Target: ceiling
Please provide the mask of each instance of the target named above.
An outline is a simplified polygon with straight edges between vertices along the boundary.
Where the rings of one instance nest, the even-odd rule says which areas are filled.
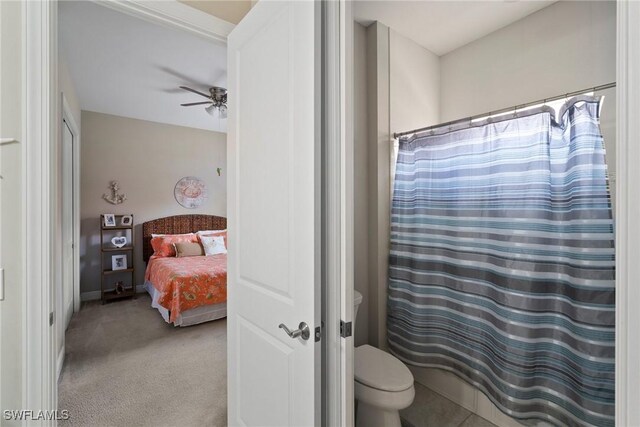
[[[219,18],[231,23],[236,24],[248,13],[252,6],[252,0],[210,0],[206,1],[200,0],[178,0],[180,2]]]
[[[521,1],[515,0],[493,1],[448,1],[362,0],[355,2],[354,11],[356,21],[368,26],[372,21],[379,21],[404,36],[414,41],[439,56],[443,55],[523,18],[528,15],[554,3],[556,1]]]
[[[226,87],[226,46],[209,41],[184,31],[151,23],[90,2],[59,1],[59,43],[60,53],[67,63],[82,109],[97,112],[202,129],[226,132],[226,120],[221,120],[206,113],[203,106],[181,107],[180,103],[201,101],[206,99],[180,89],[179,85],[185,85],[206,93],[211,85]]]

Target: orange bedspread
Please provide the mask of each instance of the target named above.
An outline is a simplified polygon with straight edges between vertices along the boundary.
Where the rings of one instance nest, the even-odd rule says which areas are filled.
[[[155,288],[161,293],[158,303],[170,311],[170,321],[173,322],[177,319],[181,312],[201,306],[225,302],[227,298],[227,257],[225,253],[220,255],[185,257],[178,258],[172,257],[151,257],[148,264],[145,275],[145,280],[150,281]]]

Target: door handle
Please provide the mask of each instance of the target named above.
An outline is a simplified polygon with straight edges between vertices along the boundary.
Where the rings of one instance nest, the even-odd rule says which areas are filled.
[[[300,337],[304,340],[308,340],[310,336],[310,331],[309,326],[305,322],[301,322],[297,330],[291,331],[289,330],[286,325],[281,323],[278,327],[282,329],[288,334],[288,336],[292,338],[296,338]]]

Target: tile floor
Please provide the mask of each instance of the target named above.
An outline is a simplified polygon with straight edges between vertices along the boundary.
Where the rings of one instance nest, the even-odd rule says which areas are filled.
[[[434,392],[418,383],[415,383],[416,396],[412,405],[404,410],[400,411],[403,427],[496,427],[495,425],[476,415],[446,398]]]

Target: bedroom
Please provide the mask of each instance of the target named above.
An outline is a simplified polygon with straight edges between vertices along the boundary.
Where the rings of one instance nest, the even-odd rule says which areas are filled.
[[[226,233],[227,199],[226,102],[216,109],[207,97],[210,87],[226,88],[227,47],[185,31],[148,22],[96,2],[59,2],[59,79],[63,100],[63,160],[68,165],[79,159],[77,212],[65,197],[72,197],[73,175],[63,173],[62,233],[72,229],[73,215],[79,215],[79,289],[62,289],[64,322],[59,322],[60,336],[58,361],[60,405],[74,414],[72,425],[127,424],[140,417],[140,408],[149,408],[144,416],[149,423],[221,424],[226,416]],[[168,345],[172,355],[192,370],[186,375],[166,357]],[[209,366],[221,366],[206,377],[198,374]],[[119,410],[99,403],[106,400],[120,403]],[[172,289],[187,288],[178,299]],[[210,230],[214,235],[188,234]],[[64,264],[63,275],[74,267]],[[122,405],[123,401],[136,401],[136,405]],[[70,258],[65,252],[64,245],[61,259]],[[80,155],[73,160],[74,147]],[[77,313],[71,318],[75,302]]]

